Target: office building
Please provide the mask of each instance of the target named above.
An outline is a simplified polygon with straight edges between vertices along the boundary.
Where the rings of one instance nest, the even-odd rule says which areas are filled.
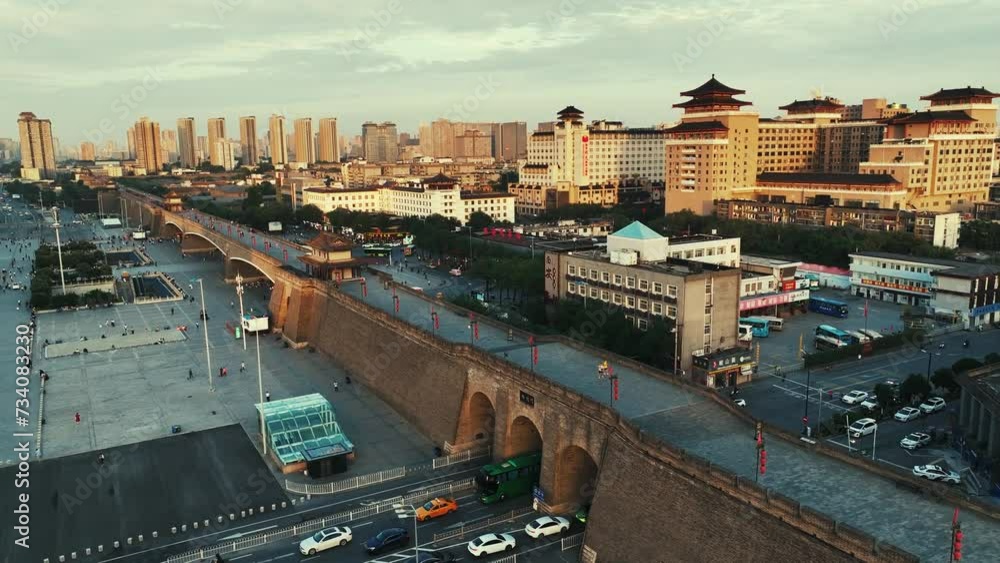
[[[135,159],[137,156],[137,144],[135,131],[133,127],[128,127],[126,137],[127,137],[128,157],[130,159]]]
[[[241,155],[242,164],[250,166],[255,166],[259,160],[256,120],[255,116],[244,116],[240,118],[240,133]]]
[[[884,141],[871,147],[869,160],[861,164],[860,172],[872,174],[890,174],[900,182],[907,192],[906,207],[924,211],[942,212],[971,210],[976,203],[988,200],[995,154],[997,108],[991,101],[1000,95],[983,88],[943,89],[920,98],[930,102],[929,110],[897,116],[889,120]]]
[[[190,117],[177,119],[177,134],[178,150],[181,167],[191,169],[195,168],[198,164],[196,156],[197,142],[196,144],[195,123],[194,118]]]
[[[288,163],[288,148],[286,139],[285,122],[284,116],[272,114],[269,120],[269,144],[272,164],[276,167],[283,166]]]
[[[19,114],[18,123],[21,157],[22,177],[31,177],[35,179],[54,179],[56,174],[56,160],[50,120],[37,118],[32,112],[23,112]],[[28,171],[26,176],[24,170]]]
[[[85,141],[80,144],[80,149],[79,160],[88,161],[96,161],[96,151],[94,143],[87,141]]]
[[[136,167],[144,170],[146,174],[152,175],[157,174],[163,169],[162,153],[160,143],[161,138],[159,124],[150,120],[146,117],[141,117],[135,124],[133,128],[134,133],[136,156]]]
[[[903,114],[912,113],[906,104],[894,103],[888,103],[886,99],[882,98],[871,98],[863,100],[862,104],[849,105],[842,108],[842,120],[847,121],[877,120],[889,119]]]
[[[388,122],[379,123],[367,122],[362,125],[362,141],[365,161],[374,162],[396,162],[398,158],[398,135],[395,124]]]
[[[315,163],[314,144],[314,136],[312,130],[312,118],[299,118],[294,121],[295,154],[294,161],[308,165]]]
[[[222,158],[224,151],[216,148],[219,143],[226,141],[226,137],[225,118],[209,118],[207,124],[207,149],[209,153],[209,160],[213,166],[224,166]]]
[[[221,139],[216,141],[212,147],[210,159],[214,166],[220,166],[228,171],[233,170],[236,163],[233,145],[231,141],[225,139]]]
[[[161,131],[161,145],[163,153],[163,163],[172,163],[176,161],[178,157],[177,134],[174,130],[165,129]]]
[[[454,138],[455,157],[458,159],[469,160],[492,160],[493,145],[493,140],[491,135],[484,134],[481,130],[475,129],[469,129]]]
[[[508,162],[515,162],[527,158],[527,130],[525,122],[505,122],[493,124],[494,158]]]
[[[606,249],[565,252],[547,252],[545,256],[545,292],[548,299],[573,299],[586,300],[596,306],[619,308],[642,330],[648,330],[656,319],[662,319],[669,327],[676,327],[676,354],[671,349],[663,353],[675,357],[678,373],[692,374],[693,358],[737,347],[737,333],[740,279],[740,269],[727,266],[670,258],[667,254],[668,245],[666,238],[637,222],[609,235]],[[730,382],[699,381],[703,384],[725,386]]]
[[[333,163],[340,162],[340,143],[336,118],[322,118],[319,120],[318,143],[318,161]]]

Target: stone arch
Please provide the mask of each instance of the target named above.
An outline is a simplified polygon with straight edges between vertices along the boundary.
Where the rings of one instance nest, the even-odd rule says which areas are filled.
[[[463,445],[478,442],[492,443],[492,438],[495,432],[496,414],[493,402],[485,393],[476,391],[471,396],[463,407],[456,437],[455,445]]]
[[[521,415],[514,418],[507,433],[507,437],[504,450],[504,457],[507,458],[529,453],[542,451],[543,444],[541,431],[533,420],[526,416]]]
[[[598,466],[593,456],[585,449],[575,445],[568,445],[561,450],[557,457],[554,488],[554,497],[550,503],[559,505],[568,504],[579,506],[589,504],[596,490],[598,471]]]
[[[176,239],[179,237],[183,236],[183,230],[176,223],[168,221],[164,223],[162,234],[162,237],[168,239]]]
[[[229,258],[229,261],[232,263],[236,262],[248,265],[265,277],[274,285],[275,281],[271,275],[264,269],[255,264],[249,260],[241,257],[234,256]]]
[[[226,256],[226,252],[214,241],[209,237],[204,235],[199,232],[193,231],[184,233],[184,238],[196,237],[203,240],[207,242],[217,249],[223,256]]]

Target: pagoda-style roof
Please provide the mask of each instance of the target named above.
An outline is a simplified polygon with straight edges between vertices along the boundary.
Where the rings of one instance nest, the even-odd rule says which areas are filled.
[[[711,77],[708,81],[694,89],[683,92],[681,92],[681,96],[695,97],[699,97],[716,94],[724,94],[729,96],[741,94],[746,94],[745,90],[732,88],[723,84],[716,79],[713,73]]]
[[[929,110],[926,111],[903,115],[890,119],[887,123],[891,125],[912,124],[922,124],[942,121],[959,122],[975,122],[976,120],[963,111],[956,110],[948,111],[937,111]]]
[[[713,120],[714,121],[696,122],[683,122],[676,126],[663,130],[666,133],[692,133],[715,132],[724,132],[729,130],[721,121]]]
[[[791,114],[814,113],[836,113],[845,106],[827,98],[819,98],[807,100],[797,100],[778,108],[786,111]]]
[[[968,86],[964,88],[950,89],[941,89],[933,94],[921,96],[920,100],[937,101],[973,98],[993,98],[1000,97],[1000,94],[991,92],[983,87],[975,88]]]
[[[734,108],[751,105],[753,103],[735,99],[727,95],[711,95],[699,97],[680,103],[674,104],[673,107],[678,108],[698,108],[712,106],[728,106]]]
[[[352,240],[345,236],[324,231],[323,230],[305,244],[316,252],[329,252],[351,250],[354,245]]]
[[[584,112],[574,106],[570,105],[565,108],[556,114],[562,119],[574,119],[582,117]]]
[[[424,179],[422,183],[430,185],[435,185],[448,184],[453,185],[458,183],[458,180],[445,175],[444,173],[439,173],[432,177]]]

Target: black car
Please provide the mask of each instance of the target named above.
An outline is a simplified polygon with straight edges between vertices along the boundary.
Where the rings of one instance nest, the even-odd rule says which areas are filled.
[[[435,553],[422,552],[418,555],[407,558],[403,563],[450,563],[455,561],[456,557],[452,553],[444,551],[434,552]]]
[[[380,532],[376,535],[368,539],[364,544],[365,548],[371,555],[379,552],[408,544],[409,540],[409,535],[407,530],[402,528],[388,528]]]

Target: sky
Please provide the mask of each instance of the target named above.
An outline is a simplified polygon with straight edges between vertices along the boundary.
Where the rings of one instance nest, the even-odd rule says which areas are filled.
[[[27,110],[52,121],[53,131],[64,147],[89,139],[100,144],[110,138],[123,146],[126,130],[139,116],[149,116],[164,129],[175,129],[177,117],[192,116],[204,136],[208,117],[227,117],[227,136],[238,138],[238,115],[257,115],[259,137],[266,133],[268,115],[282,113],[287,119],[337,117],[341,134],[358,135],[363,121],[394,121],[401,131],[416,132],[419,124],[442,117],[463,121],[526,121],[530,130],[569,104],[584,110],[586,119],[613,119],[638,127],[677,121],[679,92],[700,85],[713,74],[725,84],[748,91],[744,96],[762,116],[779,116],[778,106],[820,94],[856,104],[864,97],[882,97],[923,109],[919,96],[947,87],[982,86],[1000,91],[1000,35],[997,31],[998,0],[508,0],[500,3],[477,0],[172,0],[161,2],[114,0],[0,0],[0,110],[0,137],[16,137],[17,113]]]

